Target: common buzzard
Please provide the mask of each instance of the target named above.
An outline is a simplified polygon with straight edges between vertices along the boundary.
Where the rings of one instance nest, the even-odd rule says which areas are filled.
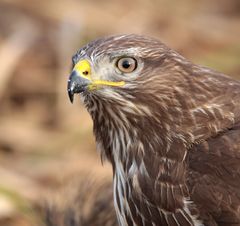
[[[113,185],[114,193],[114,203],[119,225],[156,226],[201,226],[235,226],[240,225],[240,82],[213,70],[194,64],[159,41],[154,39],[137,35],[122,35],[98,39],[81,48],[73,57],[73,69],[68,82],[68,91],[71,102],[75,93],[79,93],[83,102],[93,119],[96,141],[102,157],[107,159],[112,163],[114,179]]]

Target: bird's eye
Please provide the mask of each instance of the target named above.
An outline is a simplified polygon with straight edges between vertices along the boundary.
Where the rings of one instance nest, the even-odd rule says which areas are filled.
[[[126,73],[130,73],[134,71],[137,67],[137,63],[136,59],[129,57],[122,57],[124,58],[120,58],[117,62],[116,65],[121,72]]]

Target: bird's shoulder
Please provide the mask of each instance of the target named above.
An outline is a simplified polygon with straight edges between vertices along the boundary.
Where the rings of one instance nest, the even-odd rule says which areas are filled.
[[[197,205],[205,221],[214,225],[212,222],[215,222],[217,226],[221,223],[221,225],[240,225],[240,145],[240,122],[235,124],[232,128],[226,130],[213,137],[193,146],[188,152],[187,160],[188,164],[188,172],[187,181],[192,201]]]

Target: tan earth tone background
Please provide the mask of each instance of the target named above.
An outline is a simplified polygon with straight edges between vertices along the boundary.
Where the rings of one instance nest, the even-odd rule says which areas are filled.
[[[111,169],[108,164],[102,165],[95,147],[94,138],[92,134],[92,122],[86,110],[81,106],[80,101],[76,98],[74,105],[70,104],[66,90],[66,84],[71,64],[71,57],[78,48],[89,41],[100,36],[121,33],[138,33],[159,38],[168,45],[196,63],[206,65],[240,79],[240,0],[181,0],[123,0],[119,1],[105,0],[52,0],[48,1],[26,0],[0,0],[0,226],[20,226],[43,225],[40,208],[46,197],[52,197],[60,187],[78,180],[84,181],[91,177],[96,178],[111,178]]]

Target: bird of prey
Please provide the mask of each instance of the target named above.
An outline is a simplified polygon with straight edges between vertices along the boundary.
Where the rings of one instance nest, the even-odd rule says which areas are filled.
[[[140,226],[235,226],[240,225],[240,82],[211,69],[194,64],[161,42],[157,40],[139,35],[118,35],[95,40],[82,48],[73,56],[73,69],[68,81],[68,92],[71,102],[76,93],[80,94],[81,99],[92,117],[97,146],[101,153],[102,158],[106,158],[111,162],[113,169],[113,183],[114,203],[119,225]]]

